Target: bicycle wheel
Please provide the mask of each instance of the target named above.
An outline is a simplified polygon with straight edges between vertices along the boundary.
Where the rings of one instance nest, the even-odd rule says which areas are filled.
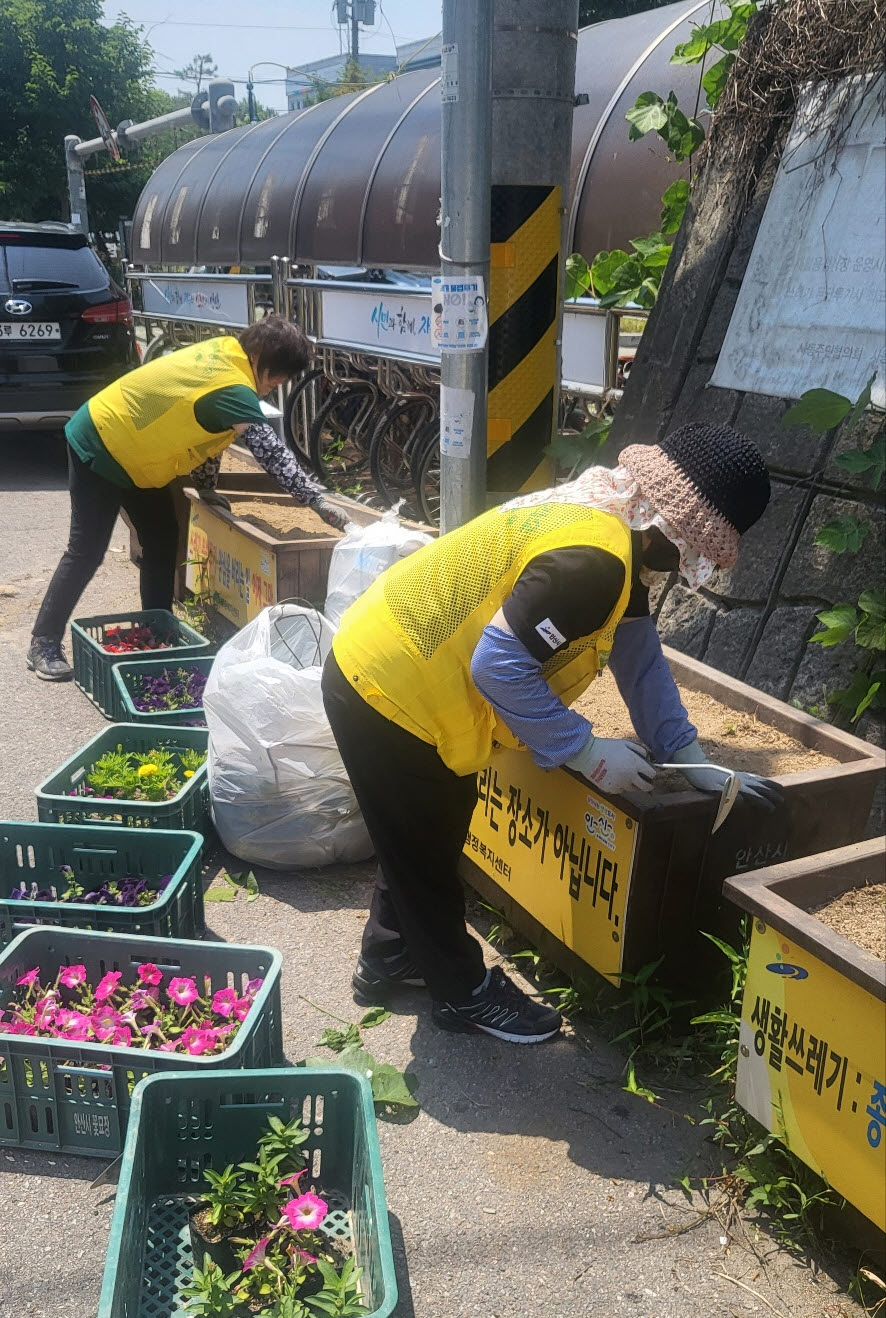
[[[283,421],[285,440],[296,455],[306,465],[311,465],[310,444],[310,432],[312,423],[329,393],[330,383],[322,368],[317,367],[309,371],[295,383],[285,403]]]
[[[397,400],[385,411],[372,437],[369,453],[370,473],[378,494],[385,506],[391,507],[404,498],[410,506],[414,502],[414,488],[410,465],[410,459],[418,436],[423,433],[433,417],[434,409],[432,400],[421,397]],[[413,515],[414,507],[406,509],[406,515]]]
[[[354,479],[368,466],[369,444],[376,420],[377,391],[372,384],[353,381],[336,387],[318,412],[310,431],[310,460],[315,471],[326,484],[343,492],[353,493],[356,487],[362,489],[363,482]]]
[[[441,470],[439,436],[439,422],[435,419],[425,430],[416,445],[412,468],[415,493],[421,517],[429,525],[440,526],[441,493]]]
[[[175,350],[175,346],[169,341],[165,333],[162,332],[152,338],[147,344],[142,357],[142,364],[146,364]]]

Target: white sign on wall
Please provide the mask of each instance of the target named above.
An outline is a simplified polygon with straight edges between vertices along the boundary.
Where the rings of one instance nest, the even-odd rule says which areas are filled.
[[[243,328],[249,324],[247,284],[227,283],[189,279],[185,280],[160,275],[141,281],[144,312],[169,319],[201,321]]]
[[[362,291],[334,288],[321,290],[321,342],[365,348],[366,352],[407,353],[436,358],[440,354],[432,341],[430,300],[427,293],[403,294],[379,286],[378,290]]]
[[[565,389],[574,384],[584,387],[590,386],[603,389],[605,381],[607,314],[583,311],[567,303],[564,307],[562,345],[561,379]]]
[[[886,138],[883,100],[869,79],[857,79],[828,94],[817,86],[801,98],[711,383],[720,387],[794,399],[810,388],[824,387],[856,400],[873,374],[876,378],[871,398],[877,407],[886,405],[886,252]]]

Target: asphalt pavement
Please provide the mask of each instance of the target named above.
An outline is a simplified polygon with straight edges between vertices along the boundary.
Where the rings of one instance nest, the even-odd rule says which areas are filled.
[[[729,1228],[674,1188],[674,1178],[717,1168],[717,1154],[683,1114],[698,1114],[699,1093],[661,1081],[662,1107],[623,1092],[625,1054],[592,1028],[531,1049],[435,1030],[425,1000],[417,994],[371,1036],[371,1051],[417,1076],[421,1113],[409,1124],[378,1123],[401,1298],[397,1318],[730,1318],[775,1314],[785,1318],[860,1318],[862,1311],[845,1296],[846,1270],[829,1259],[805,1260],[779,1247],[763,1223],[744,1221]],[[106,723],[74,686],[39,683],[23,664],[30,624],[65,542],[68,516],[62,447],[58,439],[0,437],[0,818],[35,819],[34,786]],[[114,1189],[90,1186],[105,1164],[85,1158],[0,1148],[0,1318],[95,1318]],[[359,866],[279,875],[258,870],[260,899],[207,906],[212,938],[273,945],[283,953],[284,1042],[290,1062],[309,1054],[328,1022],[310,1001],[341,1018],[359,1019],[348,988],[368,901],[371,868]],[[76,610],[81,616],[138,607],[137,573],[128,560],[126,532],[119,523],[104,565]]]

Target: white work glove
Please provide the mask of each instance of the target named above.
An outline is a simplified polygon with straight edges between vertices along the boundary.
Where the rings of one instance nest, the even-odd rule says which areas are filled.
[[[655,772],[642,746],[629,740],[598,737],[592,735],[579,753],[566,762],[567,766],[577,771],[596,787],[610,794],[622,794],[628,791],[649,792],[652,788]]]
[[[710,771],[694,772],[690,765],[709,763],[708,759],[696,740],[670,755],[670,760],[688,766],[680,770],[691,786],[700,791],[718,792],[722,789],[726,775]],[[783,801],[783,793],[777,784],[755,774],[744,772],[737,775],[740,784],[739,797],[772,811]]]

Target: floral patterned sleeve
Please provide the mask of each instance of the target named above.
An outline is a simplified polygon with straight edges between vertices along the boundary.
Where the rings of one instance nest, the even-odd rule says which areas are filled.
[[[214,490],[216,487],[220,468],[221,456],[207,458],[201,465],[194,469],[191,476],[197,489]]]
[[[301,504],[312,504],[326,493],[325,488],[306,472],[270,425],[266,424],[250,424],[239,436],[239,442],[244,444],[267,473],[288,493]]]

